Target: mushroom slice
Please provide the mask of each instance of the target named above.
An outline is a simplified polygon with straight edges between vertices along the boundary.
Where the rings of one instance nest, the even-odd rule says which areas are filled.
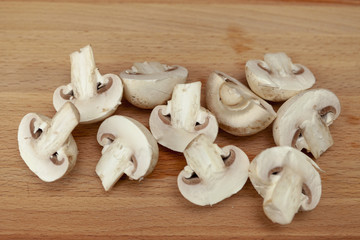
[[[207,106],[211,112],[215,115],[220,126],[223,130],[231,134],[239,136],[245,136],[252,135],[264,129],[269,126],[276,116],[276,114],[271,105],[257,96],[237,80],[219,71],[215,71],[210,75],[206,85],[206,100]]]
[[[293,97],[284,103],[278,110],[278,116],[273,125],[273,135],[276,144],[280,146],[291,146],[300,150],[305,149],[310,152],[316,159],[334,143],[330,133],[329,127],[340,114],[340,103],[335,94],[328,90],[324,89],[314,89],[312,90],[308,90]]]
[[[64,103],[70,101],[77,107],[80,113],[80,123],[91,123],[99,121],[111,115],[121,103],[123,88],[122,82],[118,76],[114,74],[101,75],[98,69],[96,68],[92,49],[90,45],[89,45],[70,55],[71,65],[71,83],[67,85],[58,87],[55,91],[53,97],[53,104],[56,110],[60,109]]]
[[[321,179],[319,174],[316,169],[320,169],[312,160],[303,153],[291,147],[286,146],[269,148],[263,151],[251,161],[249,172],[249,177],[254,187],[257,191],[264,199],[263,204],[263,208],[266,215],[271,221],[281,224],[289,224],[292,220],[295,214],[300,210],[308,211],[314,209],[320,201],[321,193]]]
[[[20,155],[32,172],[33,172],[42,180],[46,182],[52,182],[62,177],[72,169],[76,162],[78,151],[76,143],[71,134],[72,130],[78,125],[80,117],[77,108],[71,103],[65,103],[59,110],[52,119],[42,115],[34,113],[29,113],[23,117],[19,126],[18,133],[18,140]]]
[[[121,177],[124,173],[132,180],[141,180],[146,176],[152,172],[158,160],[159,151],[156,140],[153,137],[148,129],[136,120],[126,117],[117,115],[107,118],[100,126],[97,135],[97,140],[99,144],[103,146],[102,155],[96,167],[96,174],[100,177],[103,186],[106,191],[110,190]]]
[[[177,84],[174,88],[172,98],[167,105],[160,105],[154,108],[150,116],[149,122],[151,131],[158,143],[174,151],[183,152],[189,143],[200,134],[204,134],[214,141],[218,132],[218,125],[215,116],[205,109],[200,106],[201,86],[201,82],[193,82],[195,83],[181,84]]]
[[[297,64],[293,64],[290,58],[285,53],[281,52],[279,53],[269,53],[264,55],[264,61],[258,60],[251,60],[246,63],[245,70],[247,80],[250,87],[255,93],[264,99],[277,102],[286,100],[295,95],[301,91],[311,88],[315,82],[315,78],[311,71],[303,65]]]
[[[124,85],[124,94],[126,99],[132,104],[137,107],[145,109],[152,109],[156,106],[164,103],[170,99],[173,89],[175,85],[185,83],[188,75],[188,72],[186,68],[176,65],[170,66],[156,62],[146,62],[142,63],[134,63],[131,69],[123,71],[120,75],[120,77],[123,81]]]
[[[202,206],[215,204],[227,198],[241,190],[247,180],[248,176],[249,160],[246,154],[240,149],[232,145],[220,148],[204,135],[200,135],[191,142],[184,152],[185,157],[188,165],[182,170],[178,176],[178,187],[181,193],[186,199],[195,204]]]

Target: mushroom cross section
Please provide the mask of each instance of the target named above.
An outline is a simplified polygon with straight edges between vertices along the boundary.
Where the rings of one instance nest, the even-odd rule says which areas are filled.
[[[56,89],[53,95],[53,105],[57,111],[66,102],[70,101],[77,107],[80,113],[80,123],[91,123],[99,121],[111,115],[121,103],[121,100],[123,92],[123,86],[119,77],[114,74],[101,75],[95,64],[92,48],[89,45],[75,52],[70,55],[71,65],[71,83],[67,85],[61,86]]]
[[[103,146],[102,155],[96,167],[96,174],[100,177],[103,186],[106,191],[110,190],[121,177],[124,173],[132,180],[141,180],[146,176],[152,172],[158,160],[159,151],[157,143],[147,128],[137,121],[128,117],[116,115],[108,118],[100,125],[97,135],[97,140],[100,145]]]
[[[254,94],[245,86],[237,80],[219,71],[215,71],[210,75],[206,85],[206,102],[208,108],[216,117],[220,127],[225,131],[231,134],[239,136],[245,136],[252,135],[264,129],[269,126],[276,116],[276,114],[271,105]]]
[[[289,224],[299,209],[306,211],[314,209],[319,203],[321,195],[321,179],[319,174],[316,169],[319,169],[315,162],[313,161],[303,153],[294,148],[286,146],[269,148],[263,151],[251,161],[249,172],[249,177],[254,187],[257,191],[264,199],[263,204],[263,208],[266,215],[271,221],[281,224]]]
[[[154,108],[150,116],[149,122],[151,131],[158,143],[174,151],[183,152],[188,144],[196,137],[200,134],[204,134],[214,141],[218,132],[218,124],[214,115],[200,105],[201,89],[201,82],[192,82],[194,83],[182,84],[177,84],[174,89],[171,100],[169,101],[167,105],[160,105]]]
[[[134,63],[131,69],[126,70],[120,73],[120,77],[124,84],[124,94],[126,99],[132,104],[137,107],[145,109],[152,109],[156,106],[164,103],[171,98],[171,94],[175,85],[185,83],[188,75],[187,69],[178,65],[171,66],[157,62],[146,62],[142,63]]]
[[[258,60],[251,60],[246,63],[245,70],[247,80],[250,87],[255,93],[264,99],[277,102],[286,100],[295,95],[301,91],[311,88],[315,82],[315,78],[311,71],[305,66],[298,64],[293,64],[290,58],[283,52],[277,53],[269,53],[264,55],[264,61]]]
[[[316,159],[334,143],[330,132],[329,127],[338,116],[339,116],[341,109],[339,100],[334,93],[325,89],[315,89],[302,92],[286,101],[278,110],[278,116],[273,125],[273,136],[276,144],[280,146],[291,146],[300,150],[305,149],[310,152]]]
[[[20,154],[22,158],[31,171],[35,173],[40,179],[46,182],[52,182],[61,178],[72,169],[76,162],[78,151],[76,143],[71,134],[72,130],[78,125],[80,117],[77,108],[71,103],[65,103],[59,110],[52,119],[42,115],[34,113],[29,113],[23,117],[20,123],[18,131],[18,141]]]
[[[215,144],[214,145],[210,139],[203,135],[200,135],[191,142],[184,152],[184,155],[186,159],[187,165],[180,173],[177,180],[179,189],[181,193],[186,199],[195,204],[202,206],[215,204],[227,198],[241,190],[247,180],[248,176],[249,161],[247,155],[240,149],[232,145],[221,148]]]

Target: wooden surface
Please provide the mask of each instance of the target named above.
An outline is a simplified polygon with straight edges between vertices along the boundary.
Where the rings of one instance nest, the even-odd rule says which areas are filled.
[[[360,163],[359,159],[360,139],[360,9],[355,0],[338,4],[334,1],[276,2],[199,1],[195,2],[189,0],[184,3],[169,4],[166,0],[155,3],[148,1],[125,2],[109,1],[104,2],[80,1],[76,3],[47,1],[36,2],[24,1],[1,1],[0,8],[1,137],[0,148],[0,239],[144,239],[240,239],[360,239]],[[95,138],[99,124],[83,125],[77,127],[73,133],[80,151],[77,164],[70,174],[55,183],[44,183],[29,170],[19,155],[17,141],[17,128],[22,117],[30,111],[52,116],[55,112],[52,105],[52,95],[56,87],[70,82],[70,69],[69,54],[87,44],[92,43],[97,65],[102,73],[119,73],[137,61],[154,61],[185,66],[189,71],[189,81],[201,81],[205,83],[208,76],[215,69],[223,71],[245,82],[244,65],[248,59],[261,59],[266,52],[285,51],[295,62],[304,64],[312,70],[317,79],[316,88],[328,88],[339,97],[342,107],[341,115],[330,128],[335,143],[317,162],[325,172],[321,174],[323,187],[322,198],[317,208],[310,212],[298,213],[290,225],[280,226],[269,221],[262,211],[262,199],[256,192],[249,181],[239,193],[211,207],[198,207],[185,200],[177,189],[176,177],[186,164],[182,154],[172,152],[160,146],[160,159],[153,173],[143,181],[139,182],[122,179],[109,193],[105,193],[94,170],[100,155],[101,148]],[[264,131],[251,137],[234,137],[220,130],[216,143],[222,146],[233,144],[243,149],[251,160],[263,150],[274,145],[270,127]],[[137,109],[124,101],[115,113],[135,118],[148,127],[149,111]],[[276,103],[275,110],[281,105]]]

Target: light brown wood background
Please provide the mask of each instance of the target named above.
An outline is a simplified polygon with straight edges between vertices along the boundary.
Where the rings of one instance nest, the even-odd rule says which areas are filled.
[[[183,2],[153,1],[120,2],[114,1],[63,1],[0,1],[0,73],[1,85],[0,100],[1,104],[0,173],[0,239],[177,239],[308,239],[360,239],[360,127],[360,8],[357,1],[308,1],[302,2],[230,1],[188,1]],[[163,63],[184,65],[189,71],[189,81],[202,81],[204,85],[209,74],[215,69],[223,71],[245,82],[244,65],[248,59],[261,59],[266,52],[284,51],[297,63],[301,63],[311,68],[317,79],[316,88],[326,88],[336,93],[342,103],[342,111],[338,120],[330,127],[335,143],[317,162],[325,172],[321,174],[323,186],[322,200],[314,211],[298,213],[290,225],[282,226],[270,222],[262,211],[262,199],[248,181],[242,191],[218,204],[211,207],[198,207],[185,200],[177,190],[176,177],[186,164],[182,154],[172,152],[161,146],[158,165],[149,177],[140,182],[123,179],[109,193],[105,193],[94,170],[100,155],[101,148],[95,138],[99,124],[83,125],[77,127],[73,133],[80,151],[77,164],[71,173],[55,183],[44,183],[29,170],[19,155],[17,141],[17,127],[22,117],[30,111],[52,116],[55,112],[52,105],[52,95],[56,87],[70,82],[70,69],[69,54],[90,43],[93,47],[96,63],[102,73],[119,73],[137,61],[158,61]],[[234,137],[220,130],[216,143],[222,146],[233,144],[243,149],[251,160],[263,150],[274,145],[270,127],[264,131],[251,137]],[[137,109],[124,101],[115,113],[135,118],[148,127],[148,118],[151,111]]]

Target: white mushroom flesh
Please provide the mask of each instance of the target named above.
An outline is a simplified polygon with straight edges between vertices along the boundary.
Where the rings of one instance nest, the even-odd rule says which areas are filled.
[[[134,64],[131,69],[132,70],[127,70],[127,73],[134,74],[146,74],[161,73],[166,71],[170,69],[170,67],[164,64],[162,64],[158,62],[146,62],[142,63],[134,63]]]
[[[278,111],[278,117],[275,121],[273,127],[273,135],[276,144],[280,146],[293,146],[300,150],[305,149],[310,152],[316,159],[334,143],[330,133],[329,126],[339,115],[341,110],[339,101],[335,94],[325,89],[316,89],[303,92],[290,99],[281,106]]]
[[[235,146],[227,146],[221,149],[208,138],[204,135],[200,135],[191,142],[184,152],[187,163],[187,165],[178,177],[178,186],[181,193],[186,199],[195,204],[203,206],[206,205],[213,205],[227,198],[241,190],[245,183],[248,177],[249,160],[244,152]]]
[[[183,152],[186,147],[194,138],[200,134],[205,134],[214,142],[218,132],[218,125],[215,116],[213,115],[206,109],[201,107],[200,103],[201,87],[201,82],[195,82],[193,83],[176,85],[173,92],[172,99],[168,102],[167,106],[161,105],[154,108],[150,116],[149,122],[151,131],[156,140],[162,145],[175,151]]]
[[[171,118],[171,124],[174,128],[183,129],[186,131],[194,131],[195,123],[202,124],[205,122],[205,118],[207,117],[207,113],[201,110],[200,102],[201,88],[201,82],[195,82],[190,84],[179,84],[175,86],[173,93],[172,98],[168,103],[167,108],[164,115],[170,114]]]
[[[211,74],[206,85],[206,98],[207,106],[211,112],[215,115],[221,128],[227,132],[239,136],[246,136],[255,134],[269,126],[276,116],[276,114],[271,105],[257,96],[237,80],[221,72],[216,71]]]
[[[53,102],[55,109],[59,109],[65,102],[70,101],[77,107],[80,113],[80,123],[91,123],[99,121],[105,118],[113,113],[121,103],[123,88],[122,82],[118,76],[114,74],[109,74],[101,75],[95,64],[92,48],[88,45],[80,50],[75,52],[70,55],[71,65],[71,83],[65,86],[62,86],[56,89],[53,96]]]
[[[114,184],[118,181],[125,172],[131,173],[135,168],[134,164],[131,160],[132,156],[133,156],[134,152],[131,148],[127,147],[120,139],[116,139],[109,145],[105,145],[102,151],[102,156],[99,161],[96,167],[96,173],[100,178],[102,182],[103,188],[107,191],[112,188]]]
[[[171,66],[157,62],[145,62],[143,63],[134,63],[131,69],[123,71],[120,76],[124,83],[124,90],[125,98],[132,104],[137,107],[147,109],[152,109],[156,106],[164,103],[171,98],[171,94],[175,85],[185,83],[188,75],[187,69],[177,65]]]
[[[79,51],[74,52],[70,54],[71,66],[71,82],[73,87],[73,91],[74,97],[81,100],[90,98],[97,94],[97,84],[101,79],[101,75],[97,74],[99,69],[96,69],[95,61],[94,60],[92,48],[90,46],[86,46]]]
[[[266,100],[277,101],[284,101],[300,92],[313,86],[315,82],[315,78],[309,69],[302,65],[298,64],[293,64],[290,58],[285,53],[282,52],[278,53],[269,53],[264,55],[264,61],[256,60],[251,60],[246,63],[245,70],[248,83],[251,89],[258,95]]]
[[[263,151],[251,162],[249,170],[249,177],[254,187],[260,195],[264,198],[263,205],[264,211],[268,218],[276,223],[283,224],[289,224],[299,209],[307,211],[315,208],[320,201],[321,193],[321,181],[320,176],[316,169],[319,169],[315,162],[301,152],[291,147],[283,146],[281,147],[274,147]]]
[[[147,128],[140,123],[133,119],[122,116],[112,116],[104,121],[99,128],[97,136],[97,140],[103,147],[102,156],[96,167],[96,172],[102,181],[103,186],[106,191],[110,190],[123,174],[126,174],[131,180],[140,180],[153,171],[158,159],[158,147],[156,141]]]
[[[68,103],[63,105],[52,119],[45,116],[32,113],[27,114],[22,120],[19,126],[18,135],[19,150],[21,156],[31,171],[35,173],[42,181],[51,182],[57,180],[62,177],[73,168],[76,162],[77,154],[78,152],[76,144],[71,134],[72,130],[78,125],[80,117],[79,113],[72,103]]]

